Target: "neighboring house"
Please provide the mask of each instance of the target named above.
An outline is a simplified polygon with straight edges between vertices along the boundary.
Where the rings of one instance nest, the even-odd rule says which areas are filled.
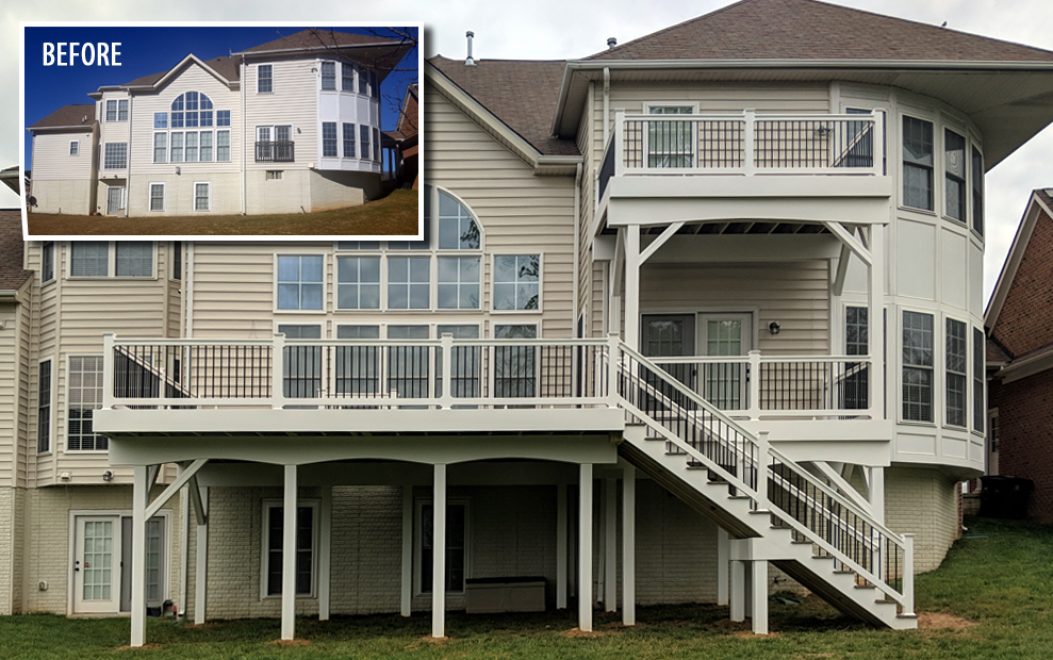
[[[986,312],[988,371],[989,375],[987,469],[988,474],[1022,477],[1034,482],[1028,515],[1044,523],[1053,523],[1053,490],[1048,482],[1053,476],[1053,311],[1053,189],[1038,189],[1032,193]]]
[[[403,41],[346,32],[308,29],[226,56],[205,61],[190,53],[172,68],[119,85],[106,85],[89,94],[95,103],[64,106],[28,127],[33,139],[33,193],[36,212],[124,216],[306,212],[360,204],[380,193],[380,99],[382,81],[413,45]]]
[[[32,339],[19,402],[29,413],[15,437],[26,472],[14,482],[16,556],[20,562],[11,610],[131,614],[132,646],[145,643],[144,611],[170,599],[193,620],[281,615],[283,639],[295,635],[295,616],[430,611],[433,636],[445,635],[445,610],[480,607],[481,579],[541,578],[521,587],[551,608],[577,607],[579,627],[590,630],[595,603],[633,625],[636,604],[716,602],[765,633],[769,590],[802,585],[849,614],[879,626],[913,628],[915,572],[937,568],[958,534],[958,484],[984,470],[983,176],[1053,119],[1053,53],[807,0],[749,0],[592,56],[570,61],[434,59],[426,67],[426,241],[410,243],[32,243],[26,250]]]
[[[393,153],[394,169],[396,184],[417,189],[418,185],[418,156],[419,152],[418,137],[418,115],[419,111],[418,98],[418,86],[414,84],[408,87],[400,108],[399,120],[394,131],[388,131],[383,135],[387,138]]]

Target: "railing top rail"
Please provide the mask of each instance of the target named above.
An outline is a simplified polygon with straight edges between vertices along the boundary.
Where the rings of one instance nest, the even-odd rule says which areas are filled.
[[[233,346],[272,346],[275,339],[183,339],[151,338],[139,339],[114,338],[114,347],[149,346],[208,346],[212,345]],[[442,345],[442,339],[350,339],[331,338],[327,339],[286,339],[284,345],[350,346],[376,347],[403,346],[438,347]],[[595,338],[569,339],[520,339],[486,338],[475,339],[453,338],[453,345],[459,346],[605,346],[608,340]]]
[[[868,122],[874,123],[876,114],[816,113],[751,113],[756,121],[783,120],[838,120]],[[642,120],[661,121],[729,120],[746,121],[748,115],[744,112],[727,112],[725,113],[669,114],[655,114],[635,113],[623,115],[626,121],[638,121]]]
[[[823,355],[811,356],[807,355],[791,356],[771,356],[761,355],[759,359],[762,364],[769,363],[780,363],[791,364],[807,362],[814,362],[835,363],[850,362],[854,363],[871,361],[871,356],[831,356]],[[717,363],[721,364],[732,363],[748,364],[751,358],[747,355],[738,355],[736,356],[671,356],[649,357],[651,361],[657,364],[682,364]]]
[[[229,346],[269,346],[273,345],[273,339],[182,339],[160,338],[130,338],[118,337],[113,340],[114,347],[149,346],[197,346],[206,345]]]

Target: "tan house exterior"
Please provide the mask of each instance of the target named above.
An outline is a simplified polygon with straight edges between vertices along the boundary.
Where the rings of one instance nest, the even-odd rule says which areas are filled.
[[[18,371],[20,417],[13,441],[24,474],[11,481],[13,552],[11,611],[131,612],[131,645],[145,643],[144,614],[168,600],[197,623],[214,618],[280,616],[285,640],[295,637],[296,617],[392,611],[431,618],[433,636],[444,637],[446,609],[577,608],[579,627],[590,630],[595,606],[635,624],[637,605],[715,601],[765,634],[769,590],[801,587],[875,626],[914,628],[914,574],[936,568],[959,533],[957,484],[983,472],[985,399],[982,351],[983,175],[1053,119],[1053,105],[1025,102],[1053,91],[1053,53],[805,0],[750,0],[592,56],[570,61],[429,60],[424,81],[426,240],[422,243],[160,243],[151,247],[30,243],[25,250],[24,317],[27,372]],[[111,539],[128,559],[109,575],[84,576],[84,537]],[[39,360],[54,359],[52,406],[41,412]],[[709,52],[712,36],[735,26],[743,38],[736,50]],[[43,418],[54,419],[47,451],[38,451]]]

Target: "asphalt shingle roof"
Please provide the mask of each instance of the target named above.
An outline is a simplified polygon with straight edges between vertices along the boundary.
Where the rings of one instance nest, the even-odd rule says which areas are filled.
[[[32,271],[23,269],[24,255],[24,247],[22,233],[21,214],[19,210],[0,210],[0,291],[18,290],[32,275]]]
[[[75,104],[63,106],[30,126],[31,129],[79,126],[89,127],[95,120],[95,104]]]

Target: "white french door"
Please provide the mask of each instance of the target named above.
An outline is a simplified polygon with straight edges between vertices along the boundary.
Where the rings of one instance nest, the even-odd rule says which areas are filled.
[[[107,190],[107,215],[115,215],[121,213],[125,207],[125,186],[110,186]]]
[[[698,318],[700,355],[711,357],[736,357],[746,355],[752,348],[752,315],[748,313],[701,313]],[[704,364],[701,382],[703,396],[722,410],[740,410],[746,407],[747,395],[747,365],[739,362],[708,362]]]
[[[75,521],[74,580],[74,611],[88,613],[117,612],[119,608],[121,563],[120,558],[120,517],[116,515],[101,516],[78,516]]]

